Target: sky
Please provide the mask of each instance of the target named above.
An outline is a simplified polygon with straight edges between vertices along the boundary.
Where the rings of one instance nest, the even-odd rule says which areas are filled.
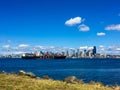
[[[112,50],[120,54],[120,0],[0,0],[0,50],[1,52],[5,51],[5,49],[15,48],[19,49],[22,47],[32,47],[43,46],[50,47],[48,46],[60,47],[79,48],[92,46],[96,46],[103,49],[104,48],[102,47],[107,48],[108,51]]]

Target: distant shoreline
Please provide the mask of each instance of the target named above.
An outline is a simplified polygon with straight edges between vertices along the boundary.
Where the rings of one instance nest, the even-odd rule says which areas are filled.
[[[70,60],[68,59],[72,60],[70,59],[75,60],[80,59],[78,60],[82,59],[86,60],[84,59],[89,60],[87,59],[91,60],[96,59],[96,60],[99,59],[103,60],[102,59],[108,60],[106,59],[120,59],[120,58],[68,58],[64,59],[23,59],[24,60]],[[21,59],[23,58],[0,58],[1,59]]]

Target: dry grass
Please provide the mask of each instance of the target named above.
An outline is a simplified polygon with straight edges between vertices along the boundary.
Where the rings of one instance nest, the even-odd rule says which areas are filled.
[[[115,87],[117,88],[114,87],[114,89],[111,87],[104,86],[98,83],[96,84],[79,84],[81,83],[72,84],[61,81],[50,80],[40,79],[35,79],[25,76],[19,76],[15,74],[8,74],[10,75],[4,74],[0,74],[0,90],[120,90],[119,86]]]

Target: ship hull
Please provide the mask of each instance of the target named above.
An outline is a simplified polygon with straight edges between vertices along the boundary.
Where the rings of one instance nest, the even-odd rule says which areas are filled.
[[[54,56],[54,59],[65,59],[67,57],[65,56]]]
[[[66,56],[45,56],[47,57],[39,56],[32,56],[34,57],[28,56],[22,56],[22,59],[34,59],[38,60],[51,59],[49,60],[58,59],[66,59]]]

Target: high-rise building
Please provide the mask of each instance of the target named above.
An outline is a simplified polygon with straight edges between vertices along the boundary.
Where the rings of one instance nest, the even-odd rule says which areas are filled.
[[[93,56],[96,56],[96,46],[94,46],[93,49]]]

